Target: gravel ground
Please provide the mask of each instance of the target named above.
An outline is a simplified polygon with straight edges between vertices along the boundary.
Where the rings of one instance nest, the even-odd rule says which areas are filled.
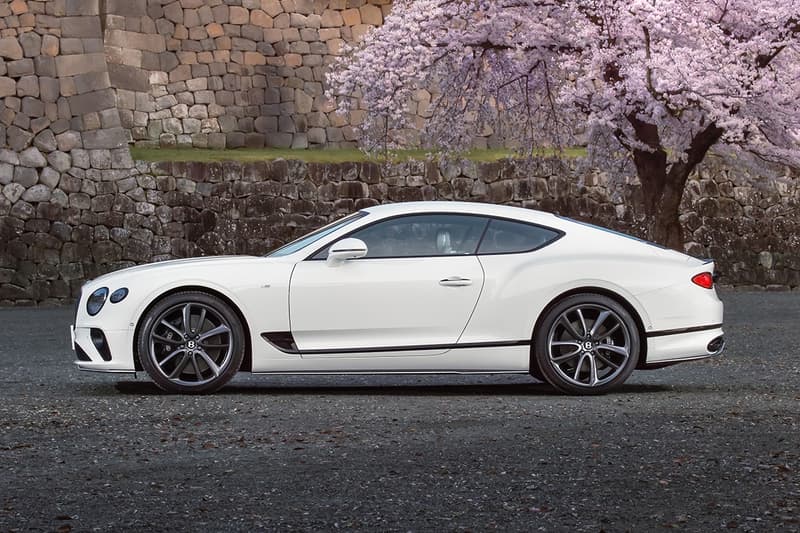
[[[72,310],[0,309],[0,531],[251,531],[255,530],[476,531],[636,531],[679,530],[800,531],[800,363],[800,293],[725,293],[728,348],[721,358],[635,374],[617,394],[586,398],[560,396],[525,377],[239,377],[221,393],[206,397],[161,396],[147,380],[80,373],[71,366],[67,330]]]

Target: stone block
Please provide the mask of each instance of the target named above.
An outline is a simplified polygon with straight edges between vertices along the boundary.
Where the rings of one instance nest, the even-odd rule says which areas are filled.
[[[10,184],[13,178],[14,168],[10,163],[0,162],[0,185],[5,185]]]
[[[308,95],[300,89],[295,89],[295,104],[297,113],[304,114],[311,113],[313,106],[313,98]]]
[[[229,20],[230,24],[239,24],[237,25],[247,24],[249,21],[249,14],[248,10],[242,7],[236,6],[229,6]]]
[[[18,40],[13,37],[4,37],[0,39],[0,57],[12,60],[21,60],[24,56],[23,49]]]
[[[79,133],[74,131],[69,130],[56,135],[57,149],[62,152],[68,152],[81,146],[81,138]]]
[[[14,79],[7,77],[0,77],[0,98],[4,98],[8,96],[12,96],[16,94],[16,83]]]
[[[51,57],[55,57],[59,55],[59,40],[56,36],[49,34],[42,36],[40,52],[43,55]]]
[[[36,136],[33,142],[35,147],[44,152],[52,152],[57,148],[57,144],[55,136],[51,130],[44,130]]]
[[[208,111],[206,105],[194,105],[189,108],[188,112],[188,116],[195,119],[204,119],[208,118]]]
[[[359,9],[353,8],[342,11],[341,15],[345,26],[353,26],[362,23],[361,19],[361,15]]]
[[[260,4],[262,10],[266,12],[270,17],[275,17],[284,12],[284,10],[279,1],[280,0],[261,0]]]
[[[106,12],[125,17],[141,17],[147,15],[147,0],[106,0]]]
[[[327,9],[322,13],[321,17],[321,26],[324,28],[338,28],[344,25],[344,21],[342,17],[341,12],[335,10]]]
[[[76,16],[72,17],[63,17],[61,20],[62,37],[91,38],[98,38],[102,37],[102,30],[99,16]]]
[[[32,75],[30,76],[24,76],[17,81],[17,96],[22,97],[28,96],[35,97],[39,97],[40,92],[39,87],[39,82],[38,77]]]
[[[90,157],[91,165],[93,169],[100,169],[102,170],[111,168],[111,154],[109,150],[90,150],[89,153]]]
[[[31,132],[35,135],[44,130],[50,125],[50,119],[46,116],[42,116],[44,117],[36,118],[31,120],[30,128]],[[48,107],[56,105],[55,104],[51,104],[45,107],[45,113],[49,112],[48,111]]]
[[[259,133],[254,132],[250,132],[245,134],[245,138],[244,143],[247,148],[263,148],[266,141],[264,135]]]
[[[200,120],[193,118],[187,118],[182,120],[183,132],[187,134],[191,134],[200,133],[201,124]]]
[[[284,148],[290,148],[292,144],[293,140],[293,134],[289,133],[275,132],[270,132],[265,134],[265,143],[267,147]]]
[[[45,185],[51,189],[54,189],[58,184],[60,180],[60,173],[54,169],[50,167],[46,167],[40,171],[39,182]]]
[[[183,133],[182,125],[180,120],[176,118],[168,118],[163,120],[163,131],[167,133],[176,134]]]
[[[209,37],[214,38],[220,37],[225,34],[224,30],[221,24],[214,22],[206,25],[206,32]]]
[[[40,97],[44,103],[56,103],[60,95],[60,86],[57,79],[50,77],[40,77],[39,80]]]
[[[65,77],[92,72],[105,72],[107,69],[104,53],[91,53],[89,54],[67,55],[59,56],[55,58],[57,72],[59,77]]]
[[[85,149],[111,149],[125,147],[129,141],[129,132],[121,128],[113,128],[109,129],[83,132],[83,144]]]
[[[255,26],[262,28],[273,28],[273,19],[270,15],[259,9],[255,9],[250,14],[250,23]]]
[[[99,14],[99,0],[66,0],[65,11],[66,15],[70,16],[81,15],[95,15]]]
[[[82,115],[115,107],[116,103],[115,95],[113,89],[109,88],[99,91],[95,91],[88,93],[73,96],[69,97],[69,105],[71,110],[74,115]]]
[[[208,134],[208,148],[213,149],[222,149],[226,148],[226,135],[223,133],[215,132]]]
[[[149,72],[145,70],[131,66],[111,63],[108,66],[108,74],[112,86],[116,88],[139,92],[148,92],[150,88],[149,77]]]
[[[229,22],[229,7],[224,4],[220,5],[216,5],[211,8],[213,20],[220,24],[225,24]]]
[[[38,173],[36,169],[29,167],[19,166],[15,168],[14,177],[14,182],[26,188],[31,187],[38,182]]]
[[[31,187],[24,192],[21,199],[28,202],[48,202],[50,199],[52,194],[50,188],[43,184],[38,184]]]
[[[29,146],[33,139],[33,134],[16,126],[10,126],[7,130],[7,142],[9,147],[16,152],[20,152]]]
[[[375,26],[379,26],[383,24],[383,15],[380,8],[371,4],[365,4],[359,8],[361,19],[361,23]]]
[[[28,13],[29,9],[27,4],[25,0],[12,0],[8,5],[11,12],[15,15],[20,15]]]
[[[23,76],[36,74],[33,60],[29,58],[19,60],[8,62],[7,65],[7,75],[13,78],[18,78]]]
[[[16,151],[0,148],[0,162],[7,163],[13,165],[18,165],[19,163],[18,153]]]
[[[22,112],[27,118],[43,117],[45,109],[44,104],[40,99],[31,96],[26,96],[22,98]],[[24,115],[17,115],[17,118],[19,118]]]
[[[34,32],[26,32],[18,36],[19,42],[23,50],[24,57],[37,57],[41,52],[42,39],[40,35]]]
[[[27,167],[34,167],[39,168],[47,165],[47,160],[37,147],[31,147],[20,152],[19,159],[20,165]]]
[[[327,137],[325,128],[316,127],[318,128],[310,128],[307,133],[308,142],[313,144],[324,145],[327,141]]]
[[[104,72],[95,72],[78,75],[74,77],[75,89],[77,94],[81,94],[106,89],[111,87],[111,82],[107,72],[103,71]]]
[[[20,183],[14,182],[3,187],[2,191],[5,198],[11,202],[11,203],[15,203],[19,200],[26,189],[26,187]]]
[[[227,148],[235,149],[236,148],[241,148],[245,146],[245,133],[241,132],[234,131],[226,134],[226,144]]]
[[[105,45],[151,52],[158,54],[162,53],[166,51],[166,42],[163,35],[155,34],[147,34],[135,32],[118,30],[110,30],[106,32]]]

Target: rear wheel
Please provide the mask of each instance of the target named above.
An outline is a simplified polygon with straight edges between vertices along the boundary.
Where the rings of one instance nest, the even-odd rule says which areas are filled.
[[[605,296],[593,294],[577,294],[566,298],[549,310],[536,334],[534,346],[534,361],[547,382],[559,390],[571,394],[600,394],[605,393],[624,383],[636,366],[640,350],[639,334],[634,319],[624,307],[614,300]]]
[[[243,327],[235,312],[223,300],[206,293],[193,291],[173,294],[158,302],[146,315],[137,340],[139,358],[143,367],[158,386],[167,392],[186,393],[209,393],[217,390],[226,384],[240,368],[244,355],[245,340]]]

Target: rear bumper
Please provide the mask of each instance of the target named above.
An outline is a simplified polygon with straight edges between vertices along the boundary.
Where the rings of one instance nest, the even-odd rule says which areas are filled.
[[[724,334],[721,325],[712,325],[673,331],[649,333],[647,337],[647,357],[645,365],[677,362],[695,360],[719,355],[724,350]]]

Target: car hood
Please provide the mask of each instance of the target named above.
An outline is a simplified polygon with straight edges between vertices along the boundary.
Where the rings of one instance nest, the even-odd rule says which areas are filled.
[[[193,258],[170,260],[134,266],[112,272],[91,280],[92,284],[102,283],[117,276],[134,274],[138,275],[151,273],[156,274],[178,269],[199,265],[207,265],[211,263],[215,266],[230,266],[248,263],[258,260],[265,261],[263,257],[239,255],[231,255],[229,256],[213,256]]]

